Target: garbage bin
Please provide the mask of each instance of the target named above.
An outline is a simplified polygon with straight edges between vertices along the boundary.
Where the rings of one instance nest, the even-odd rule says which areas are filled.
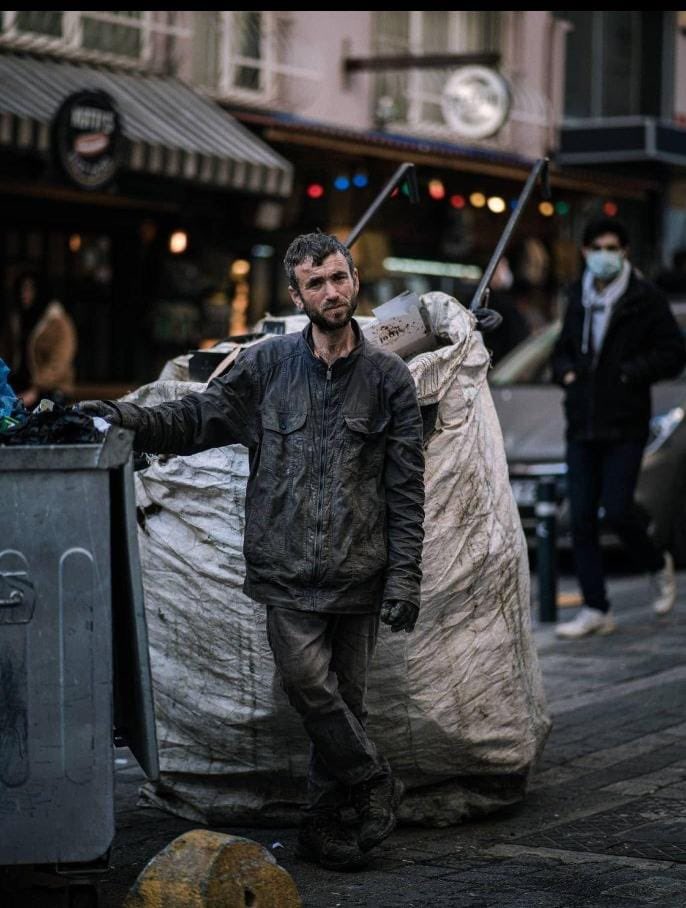
[[[101,859],[108,852],[114,836],[114,726],[122,734],[147,775],[156,779],[158,768],[151,681],[137,544],[131,456],[131,432],[112,427],[102,444],[0,447],[0,865],[86,863]]]

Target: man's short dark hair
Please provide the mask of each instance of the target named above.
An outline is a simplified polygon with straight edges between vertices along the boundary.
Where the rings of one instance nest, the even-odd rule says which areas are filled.
[[[334,236],[320,232],[298,235],[288,247],[284,260],[284,265],[290,286],[299,291],[295,268],[307,259],[312,259],[313,265],[318,266],[330,255],[340,252],[345,258],[348,264],[351,276],[354,270],[354,263],[349,249]]]
[[[607,218],[598,218],[593,220],[587,224],[583,232],[582,243],[584,247],[590,246],[593,241],[600,236],[606,233],[612,233],[616,235],[619,241],[621,247],[626,248],[629,244],[629,239],[627,230],[623,222],[618,219],[606,217]]]

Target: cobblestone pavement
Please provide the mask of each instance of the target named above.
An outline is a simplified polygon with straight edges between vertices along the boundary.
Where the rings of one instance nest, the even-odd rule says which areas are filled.
[[[671,617],[654,620],[647,606],[651,592],[643,577],[622,577],[610,583],[618,629],[614,635],[575,641],[557,641],[550,627],[535,629],[554,726],[523,806],[485,821],[444,829],[402,828],[379,849],[368,869],[354,874],[335,874],[301,862],[294,856],[295,830],[230,829],[268,846],[293,877],[307,908],[450,906],[454,908],[628,908],[653,905],[684,908],[686,901],[686,575],[680,575],[681,599]],[[119,908],[123,895],[147,861],[175,836],[194,826],[158,811],[135,806],[140,773],[131,763],[119,767],[117,797],[118,830],[112,856],[114,867],[100,883],[102,908]],[[565,608],[563,619],[574,614]]]

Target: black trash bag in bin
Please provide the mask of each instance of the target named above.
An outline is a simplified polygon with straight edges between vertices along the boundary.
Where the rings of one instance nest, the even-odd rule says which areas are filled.
[[[0,431],[0,445],[48,445],[101,444],[105,436],[95,426],[92,418],[72,409],[56,406],[52,410],[36,411],[30,414],[23,424],[5,431]]]

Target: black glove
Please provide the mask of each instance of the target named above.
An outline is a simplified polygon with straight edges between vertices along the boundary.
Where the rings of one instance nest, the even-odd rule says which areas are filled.
[[[382,606],[380,616],[381,621],[391,626],[392,633],[404,630],[409,633],[413,630],[416,623],[419,611],[418,607],[410,602],[399,600],[386,600]]]
[[[116,405],[109,401],[95,400],[87,400],[76,404],[74,408],[79,412],[87,416],[93,417],[97,416],[102,418],[113,425],[123,425],[122,415]]]
[[[477,323],[475,328],[485,334],[489,333],[499,327],[503,320],[502,315],[496,311],[488,308],[481,307],[473,311]]]

